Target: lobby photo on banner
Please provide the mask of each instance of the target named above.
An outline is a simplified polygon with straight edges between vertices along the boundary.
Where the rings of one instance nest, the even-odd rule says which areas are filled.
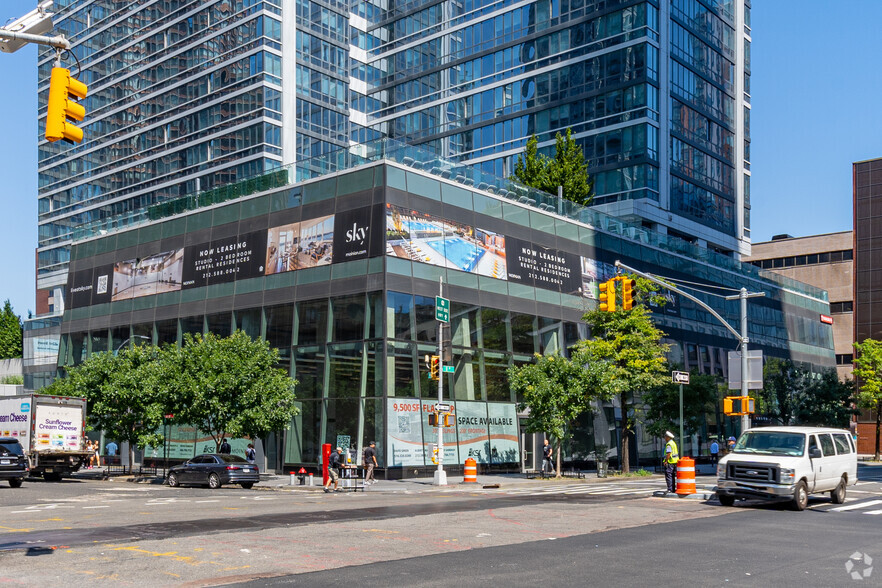
[[[118,262],[114,265],[111,301],[118,301],[150,295],[181,290],[182,285],[183,263],[184,248],[170,251],[163,252],[139,259],[135,259]]]

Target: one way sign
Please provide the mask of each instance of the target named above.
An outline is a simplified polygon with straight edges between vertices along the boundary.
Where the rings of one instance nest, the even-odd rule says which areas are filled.
[[[688,372],[676,371],[672,371],[672,382],[676,384],[684,384],[688,385],[690,381],[690,375]]]

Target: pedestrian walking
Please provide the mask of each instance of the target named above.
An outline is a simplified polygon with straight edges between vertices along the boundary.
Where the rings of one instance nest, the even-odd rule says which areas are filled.
[[[367,485],[373,484],[377,481],[374,478],[374,469],[377,465],[375,441],[371,441],[368,448],[365,449],[363,453],[363,462],[365,469],[365,480],[364,484]]]
[[[675,482],[675,477],[676,467],[679,460],[678,448],[672,432],[666,430],[665,437],[666,441],[663,462],[665,474],[666,487],[666,493],[676,493]]]
[[[709,448],[711,460],[711,465],[716,465],[718,461],[719,451],[719,444],[716,439],[713,439],[711,443]]]
[[[254,464],[256,460],[256,451],[253,444],[249,443],[246,450],[245,455],[246,461],[249,463]]]
[[[342,459],[342,453],[343,451],[341,447],[337,447],[335,452],[331,452],[328,463],[328,479],[324,486],[324,492],[327,493],[331,492],[330,487],[332,480],[334,485],[333,492],[339,491],[338,485],[340,474],[339,468],[343,467]]]
[[[231,454],[231,446],[226,438],[223,438],[222,442],[219,449],[219,453],[222,454]]]
[[[552,448],[548,439],[544,439],[543,454],[542,471],[543,475],[547,472],[554,472],[553,452]]]
[[[96,467],[100,466],[100,445],[97,440],[92,443],[91,448],[93,453],[92,460],[92,467]]]
[[[111,440],[110,442],[106,444],[106,455],[109,457],[113,457],[117,455],[118,450],[118,446],[115,442]]]

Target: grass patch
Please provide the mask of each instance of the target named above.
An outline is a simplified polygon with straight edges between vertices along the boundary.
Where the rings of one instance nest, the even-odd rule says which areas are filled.
[[[635,472],[624,473],[620,472],[611,473],[610,477],[623,478],[636,478],[649,477],[653,475],[650,471],[641,468]]]

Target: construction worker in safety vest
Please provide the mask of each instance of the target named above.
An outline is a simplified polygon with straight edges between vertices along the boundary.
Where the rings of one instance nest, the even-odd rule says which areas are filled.
[[[673,493],[676,491],[675,484],[675,475],[677,464],[679,460],[679,456],[677,444],[674,440],[674,435],[671,431],[666,431],[665,436],[666,441],[663,460],[666,484],[666,493]]]

